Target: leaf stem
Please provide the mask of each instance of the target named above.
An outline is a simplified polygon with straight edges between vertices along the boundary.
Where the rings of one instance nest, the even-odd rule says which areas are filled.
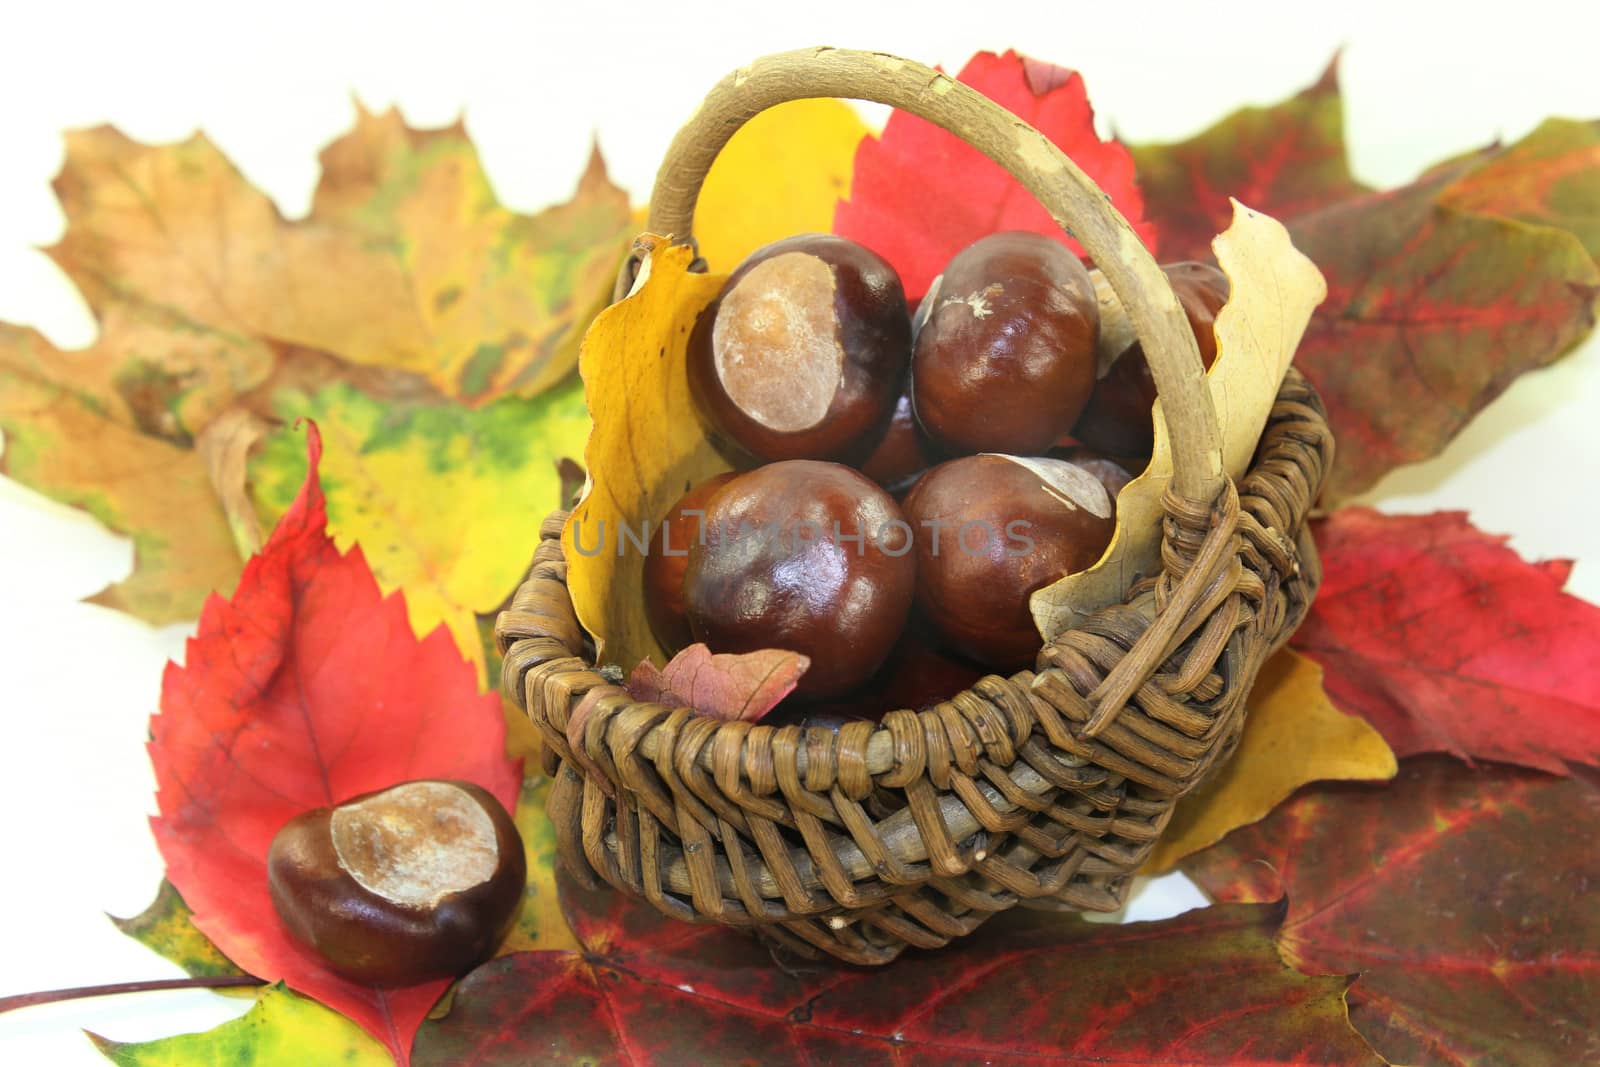
[[[50,990],[0,997],[0,1014],[23,1008],[64,1001],[139,992],[199,988],[220,989],[264,985],[263,980],[247,975],[223,975],[136,981]]]

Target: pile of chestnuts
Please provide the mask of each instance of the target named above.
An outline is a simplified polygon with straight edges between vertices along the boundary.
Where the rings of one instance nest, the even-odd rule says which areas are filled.
[[[898,275],[884,259],[857,242],[824,233],[795,236],[760,248],[737,267],[690,334],[686,368],[699,419],[735,470],[690,488],[653,526],[643,572],[647,613],[656,637],[670,653],[698,640],[720,653],[783,647],[810,656],[811,668],[767,721],[829,725],[944,700],[991,670],[1004,673],[1031,665],[1040,645],[1028,605],[1033,591],[1095,563],[1113,536],[1116,494],[1149,459],[1155,386],[1137,341],[1118,354],[1101,352],[1100,309],[1090,271],[1067,246],[1044,235],[1009,231],[984,237],[953,256],[912,314]],[[1190,320],[1207,367],[1216,356],[1212,322],[1228,294],[1227,279],[1216,267],[1191,261],[1163,268]]]

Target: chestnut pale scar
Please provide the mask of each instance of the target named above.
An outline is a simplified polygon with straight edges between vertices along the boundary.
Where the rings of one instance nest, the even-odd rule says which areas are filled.
[[[786,433],[805,431],[819,424],[827,414],[842,381],[845,353],[836,331],[835,278],[832,268],[819,257],[803,252],[787,252],[755,265],[724,298],[711,334],[714,369],[724,390],[737,407],[766,429]]]
[[[330,833],[338,864],[363,888],[395,904],[419,908],[435,907],[443,897],[487,882],[495,873],[499,859],[496,832],[490,816],[472,796],[447,782],[421,781],[400,785],[357,802],[338,807],[331,814]]]
[[[1112,514],[1111,500],[1103,484],[1090,472],[1070,461],[1060,459],[1001,455],[1005,458],[1033,472],[1040,480],[1043,488],[1050,496],[1069,508],[1081,508],[1100,518],[1110,518]]]

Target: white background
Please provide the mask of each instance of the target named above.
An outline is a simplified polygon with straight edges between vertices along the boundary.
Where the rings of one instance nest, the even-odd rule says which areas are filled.
[[[882,4],[812,0],[776,5],[695,2],[410,6],[280,2],[266,5],[29,3],[0,12],[0,319],[37,326],[61,347],[85,346],[95,329],[74,289],[36,248],[59,238],[63,220],[48,183],[62,162],[61,131],[109,121],[142,140],[178,140],[200,126],[289,217],[306,212],[317,174],[316,151],[352,124],[354,98],[376,109],[397,103],[414,124],[443,124],[463,113],[502,200],[525,211],[568,196],[596,135],[617,180],[642,201],[666,142],[705,88],[727,71],[762,53],[818,43],[888,50],[956,70],[974,49],[1013,47],[1083,71],[1103,128],[1138,142],[1186,137],[1241,104],[1275,102],[1311,82],[1341,45],[1349,138],[1357,176],[1374,184],[1402,183],[1431,161],[1500,137],[1516,139],[1545,116],[1600,117],[1600,4],[1521,1],[1513,5],[1369,3],[1160,4],[1104,2]],[[149,902],[162,870],[145,821],[154,805],[143,739],[165,659],[180,655],[187,625],[154,630],[128,617],[77,602],[128,573],[130,545],[84,516],[0,478],[0,945],[0,995],[60,986],[178,975],[177,970],[114,930],[102,913],[135,914]],[[1523,379],[1437,461],[1390,478],[1373,497],[1394,512],[1462,508],[1530,556],[1600,557],[1593,492],[1600,467],[1600,347],[1592,343],[1557,367]],[[199,992],[146,994],[0,1015],[0,1060],[12,1064],[100,1062],[78,1029],[131,1040],[208,1027],[245,1009],[245,1002]],[[1171,883],[1136,902],[1146,915],[1172,911],[1194,898]],[[1600,600],[1600,566],[1586,561],[1575,572],[1574,591]]]

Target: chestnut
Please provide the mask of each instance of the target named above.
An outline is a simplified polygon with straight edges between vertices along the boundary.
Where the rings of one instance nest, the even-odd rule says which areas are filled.
[[[911,388],[915,416],[937,445],[954,454],[984,451],[1040,455],[1072,428],[1094,386],[1100,312],[1088,271],[1068,248],[1047,236],[1022,232],[1005,232],[984,237],[961,251],[947,265],[936,289],[923,299],[933,306],[917,335],[912,358]]]
[[[817,702],[789,697],[761,719],[763,724],[774,726],[788,725],[819,726],[836,731],[845,723],[855,721],[879,722],[888,711],[899,709],[919,710],[947,700],[975,684],[986,672],[928,641],[914,625],[896,643],[883,665],[866,683],[833,700]]]
[[[723,472],[691,488],[670,508],[652,533],[643,567],[642,579],[647,619],[656,638],[670,655],[693,643],[684,609],[682,590],[690,546],[703,538],[705,507],[718,491],[736,476],[736,472]]]
[[[852,240],[826,234],[803,234],[767,245],[747,257],[729,277],[717,299],[700,316],[690,338],[687,356],[689,384],[701,412],[721,437],[760,459],[846,459],[860,456],[889,417],[910,356],[910,320],[902,284],[895,270],[877,254]]]
[[[1121,491],[1135,476],[1124,464],[1113,458],[1102,455],[1082,445],[1074,445],[1063,448],[1052,449],[1049,455],[1053,458],[1064,459],[1084,469],[1097,478],[1105,488],[1115,510],[1117,498]]]
[[[338,805],[310,810],[288,821],[274,837],[268,855],[269,892],[275,907],[291,935],[317,953],[333,971],[353,980],[377,986],[409,985],[462,974],[491,954],[512,923],[526,885],[526,864],[522,842],[511,816],[492,795],[475,784],[449,780],[416,780],[355,797]]]
[[[912,628],[897,642],[881,672],[883,710],[904,708],[918,710],[946,701],[975,684],[987,673]]]
[[[1074,429],[1075,437],[1091,447],[1114,455],[1149,456],[1153,447],[1152,407],[1157,397],[1156,386],[1141,344],[1135,340],[1112,363],[1104,376],[1100,379]],[[1209,370],[1217,355],[1214,327],[1216,315],[1228,298],[1230,286],[1226,275],[1218,268],[1206,263],[1190,261],[1164,265],[1163,269],[1183,309],[1196,338],[1204,366]]]
[[[911,530],[895,500],[859,472],[838,464],[803,459],[772,463],[741,475],[718,491],[708,506],[706,543],[692,545],[682,589],[692,636],[717,652],[745,652],[768,648],[789,649],[809,656],[812,663],[794,691],[805,699],[839,696],[870,677],[890,651],[908,616],[915,580]]]
[[[1029,596],[1039,588],[1096,562],[1110,541],[1114,529],[1112,502],[1096,477],[1066,460],[984,454],[945,462],[922,477],[904,501],[905,515],[914,527],[917,565],[916,607],[955,651],[999,670],[1015,670],[1031,664],[1041,644],[1029,607]]]
[[[937,459],[914,417],[909,390],[900,394],[885,431],[859,469],[867,476],[893,494],[904,492],[921,472],[936,464]]]

